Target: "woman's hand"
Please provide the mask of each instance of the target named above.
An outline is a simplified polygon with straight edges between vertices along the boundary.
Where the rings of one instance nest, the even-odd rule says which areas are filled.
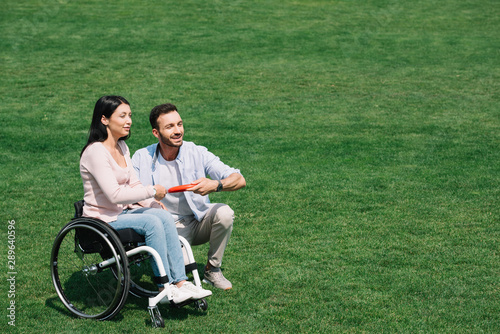
[[[159,201],[164,198],[167,192],[167,190],[161,185],[154,185],[155,190],[156,188],[156,193],[154,197],[157,201]]]

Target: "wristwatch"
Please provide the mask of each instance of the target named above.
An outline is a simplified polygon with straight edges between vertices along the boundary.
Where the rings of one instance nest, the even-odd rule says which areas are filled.
[[[219,192],[223,190],[223,186],[221,181],[219,179],[218,181],[218,185],[216,191],[217,192]]]

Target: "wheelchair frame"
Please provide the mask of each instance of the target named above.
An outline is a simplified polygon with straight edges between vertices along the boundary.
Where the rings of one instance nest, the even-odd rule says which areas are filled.
[[[76,213],[74,218],[60,230],[54,242],[51,255],[51,273],[53,284],[60,299],[64,305],[70,312],[79,317],[101,320],[108,320],[117,315],[124,305],[129,292],[137,297],[148,297],[148,310],[153,327],[164,327],[164,321],[157,305],[165,296],[170,302],[171,306],[180,307],[193,303],[196,309],[207,310],[208,304],[205,299],[186,301],[180,304],[173,303],[173,296],[162,260],[157,251],[151,247],[143,245],[145,239],[132,229],[115,230],[108,224],[100,220],[81,216],[83,201],[75,202]],[[164,290],[160,292],[142,287],[132,280],[129,266],[143,265],[150,269],[149,263],[142,263],[151,256],[156,263],[161,277],[157,282],[164,283]],[[195,286],[201,287],[201,282],[191,248],[186,239],[179,235],[179,239],[183,251],[186,273],[192,272]],[[82,293],[75,293],[72,289],[78,289]]]

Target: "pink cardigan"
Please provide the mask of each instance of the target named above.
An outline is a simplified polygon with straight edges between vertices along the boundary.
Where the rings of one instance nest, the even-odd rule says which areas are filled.
[[[118,144],[125,157],[127,168],[120,167],[109,152],[101,142],[96,142],[88,146],[83,153],[80,160],[80,173],[82,178],[84,190],[84,198],[85,204],[83,208],[83,216],[101,219],[106,222],[111,222],[116,220],[118,215],[125,209],[129,208],[138,207],[131,204],[139,203],[143,207],[155,207],[160,208],[160,206],[154,199],[154,187],[150,185],[144,187],[138,179],[132,166],[129,149],[124,141],[120,140]]]

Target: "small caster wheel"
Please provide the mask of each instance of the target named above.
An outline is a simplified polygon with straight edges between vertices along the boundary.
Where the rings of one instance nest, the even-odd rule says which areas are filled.
[[[153,328],[160,328],[158,327],[164,328],[165,326],[164,320],[161,315],[157,306],[156,306],[152,308],[148,308],[149,313],[150,313],[152,325]]]
[[[208,304],[206,300],[204,299],[200,299],[195,302],[195,308],[201,310],[206,311],[208,308]]]
[[[164,328],[165,326],[164,320],[161,316],[160,318],[156,318],[154,321],[153,327],[156,328]]]

